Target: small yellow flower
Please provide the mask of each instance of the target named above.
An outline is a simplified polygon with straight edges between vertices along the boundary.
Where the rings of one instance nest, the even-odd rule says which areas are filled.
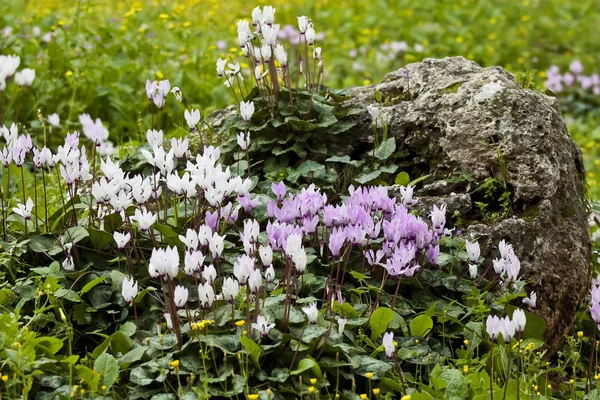
[[[246,321],[245,323],[245,320],[238,320],[240,321],[236,321],[235,324],[237,327],[241,327],[245,325]]]
[[[17,349],[21,347],[21,344],[19,342],[15,342],[14,344],[13,342],[13,347],[17,348]]]
[[[583,335],[584,337],[583,331],[578,331],[577,334],[578,338],[583,338]]]
[[[5,383],[7,382],[9,378],[8,375],[2,375],[1,380]]]
[[[185,23],[184,21],[183,27],[187,27],[191,26],[191,22],[190,21],[186,21]]]
[[[548,384],[547,387],[549,390],[552,390],[552,385],[550,384]]]
[[[537,385],[534,385],[533,388],[535,392],[538,392],[538,388],[539,389]]]
[[[366,400],[368,398],[367,394],[363,394],[365,393],[361,394],[360,395],[360,399],[362,400]]]
[[[375,396],[378,396],[380,393],[380,388],[373,388],[372,391]]]
[[[398,347],[398,342],[397,341],[393,341],[394,346],[397,347]]]
[[[257,400],[259,398],[259,394],[249,394],[248,397],[249,400]]]
[[[315,378],[311,378],[310,381],[311,385],[315,385],[317,383],[317,379]]]
[[[243,330],[242,333],[245,337],[247,334],[247,330]]]
[[[67,318],[63,310],[61,309],[63,308],[59,308],[59,311],[61,319],[65,324],[67,320]]]
[[[81,395],[85,395],[85,389],[81,389],[80,392]]]
[[[410,395],[406,395],[402,397],[401,400],[411,400],[411,396]]]
[[[71,77],[73,74],[73,72],[69,70],[69,72],[68,70],[65,74],[66,77]]]
[[[164,74],[162,72],[158,71],[156,72],[156,76],[158,79],[162,79],[164,78]]]
[[[469,372],[469,368],[468,365],[464,365],[466,366],[463,366],[463,370],[465,374]]]
[[[169,17],[169,15],[165,13],[161,13],[159,16],[160,19],[168,19]]]
[[[574,379],[570,379],[569,383],[572,384],[574,384],[575,380]]]
[[[465,346],[468,346],[469,344],[468,338],[467,340],[466,338],[463,342]]]
[[[101,389],[102,391],[106,391],[107,390],[107,386],[106,385],[102,385]]]
[[[368,380],[372,379],[373,375],[373,373],[371,372],[367,372],[365,375],[367,379],[370,379]]]
[[[415,343],[418,344],[419,344],[419,340],[415,340]]]
[[[313,393],[315,392],[315,388],[314,386],[310,386],[308,389],[309,393]]]
[[[180,364],[180,361],[179,360],[175,360],[170,363],[170,364],[174,369],[178,369]]]

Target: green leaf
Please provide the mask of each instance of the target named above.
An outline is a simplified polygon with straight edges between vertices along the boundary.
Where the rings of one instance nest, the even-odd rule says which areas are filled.
[[[103,353],[94,363],[94,368],[100,375],[100,382],[101,386],[106,386],[107,393],[118,378],[119,370],[118,364],[115,358],[111,355],[107,353]]]
[[[422,176],[418,178],[417,178],[410,182],[410,185],[413,187],[420,182],[425,180],[431,176],[431,174],[427,174],[427,175]]]
[[[81,289],[80,294],[81,295],[82,295],[90,291],[92,288],[101,283],[106,279],[106,276],[101,276],[97,278],[88,283]]]
[[[344,155],[346,156],[333,156],[326,159],[325,162],[337,162],[351,165],[357,167],[361,165],[361,162],[356,160],[351,160],[349,155]]]
[[[395,138],[389,138],[378,146],[374,151],[374,156],[378,159],[382,160],[386,160],[393,154],[396,149],[396,142]]]
[[[259,360],[261,350],[259,346],[253,340],[246,336],[240,336],[240,342],[244,348],[256,365],[260,367]]]
[[[313,374],[319,378],[323,375],[322,374],[320,367],[317,362],[312,359],[308,357],[303,359],[298,363],[298,367],[296,370],[290,371],[290,375],[297,375],[302,373],[311,368]]]
[[[123,356],[118,360],[119,364],[122,369],[126,368],[134,362],[141,360],[146,352],[147,348],[141,346],[135,348],[131,350]]]
[[[409,174],[403,171],[397,175],[395,180],[395,184],[402,186],[407,186],[410,182]]]
[[[364,173],[356,177],[355,180],[359,183],[364,185],[372,181],[381,175],[382,171],[378,170],[374,171],[372,171],[368,173]]]
[[[69,242],[74,244],[77,243],[85,238],[89,236],[89,235],[88,231],[84,228],[80,226],[76,226],[68,229],[67,230],[64,235],[65,239],[65,242]]]
[[[380,307],[376,310],[375,310],[371,316],[370,323],[369,323],[371,330],[371,340],[375,340],[381,336],[381,334],[385,332],[389,324],[394,318],[394,314],[392,310],[388,308],[384,307]]]
[[[92,242],[94,249],[99,250],[103,249],[107,245],[113,241],[113,235],[108,232],[102,230],[98,230],[93,228],[88,229],[91,243]]]
[[[423,337],[430,332],[433,327],[433,321],[431,317],[427,315],[422,314],[414,318],[410,323],[410,331],[412,336],[419,336]]]

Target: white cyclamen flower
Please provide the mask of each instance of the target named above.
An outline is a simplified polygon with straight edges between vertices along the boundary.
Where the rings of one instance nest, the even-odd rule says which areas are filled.
[[[58,114],[57,113],[53,113],[55,114],[48,115],[47,119],[50,124],[55,127],[58,128],[60,123],[60,118]]]
[[[191,131],[195,131],[197,129],[196,126],[200,120],[200,112],[201,111],[192,109],[192,110],[191,114],[187,109],[184,112],[184,116],[189,127]]]
[[[124,278],[122,284],[122,296],[126,303],[130,304],[134,300],[138,293],[138,285],[136,281],[132,278]]]
[[[249,122],[255,110],[254,103],[251,101],[246,102],[242,101],[240,104],[240,113],[244,121]]]
[[[184,307],[187,302],[189,293],[187,288],[183,287],[185,286],[178,285],[175,288],[174,295],[174,299],[176,307],[180,308]]]
[[[15,83],[19,86],[31,86],[35,78],[35,70],[28,68],[26,68],[16,73],[14,79],[15,79]]]
[[[480,247],[478,242],[474,242],[472,243],[468,241],[470,240],[466,240],[466,250],[468,254],[469,259],[472,264],[477,264],[480,254]]]
[[[123,250],[131,238],[131,234],[129,233],[124,234],[119,232],[115,231],[113,235],[113,237],[116,243],[119,250]]]
[[[318,316],[317,302],[312,302],[314,303],[310,303],[308,307],[303,307],[302,310],[307,316],[309,320],[309,321],[312,325],[316,324]]]
[[[271,329],[275,327],[275,323],[269,324],[269,317],[265,318],[261,315],[260,314],[257,318],[257,322],[252,324],[251,326],[259,332],[260,332],[263,337],[266,337]]]
[[[395,351],[394,336],[392,332],[386,332],[383,337],[383,344],[386,354],[386,358],[391,360],[394,356]]]
[[[29,220],[31,217],[31,213],[34,205],[32,199],[28,197],[26,204],[17,203],[17,208],[12,208],[13,212],[19,215],[25,219],[25,220]]]

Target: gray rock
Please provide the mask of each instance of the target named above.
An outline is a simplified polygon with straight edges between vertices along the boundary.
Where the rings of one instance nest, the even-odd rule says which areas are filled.
[[[408,86],[400,70],[387,75],[380,84],[355,89],[348,106],[364,107],[375,102],[375,91],[391,99],[391,105],[383,108],[390,114],[389,133],[395,137],[399,151],[408,152],[414,163],[408,171],[411,177],[432,174],[420,187],[422,214],[427,215],[433,203],[447,203],[449,217],[457,210],[465,223],[466,234],[479,240],[487,265],[498,253],[498,242],[504,238],[513,245],[521,263],[521,278],[531,281],[530,289],[538,293],[538,308],[534,312],[546,320],[547,328],[545,338],[552,354],[556,351],[566,333],[572,328],[578,308],[589,287],[590,265],[590,243],[583,190],[585,173],[580,150],[568,133],[555,98],[519,87],[511,74],[499,67],[483,68],[461,56],[439,60],[431,59],[406,66],[409,76]],[[359,126],[345,136],[347,141],[339,151],[360,150],[372,146],[373,140],[370,117],[366,111],[359,119]],[[497,201],[484,196],[485,190],[477,188],[495,178],[499,192],[496,197],[506,189],[510,194],[510,206],[502,210]],[[487,214],[481,212],[476,202],[491,203]]]

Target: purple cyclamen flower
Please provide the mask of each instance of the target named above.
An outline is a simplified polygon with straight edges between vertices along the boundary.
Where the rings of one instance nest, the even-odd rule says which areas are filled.
[[[427,254],[429,262],[434,266],[437,266],[437,260],[440,250],[439,245],[433,246],[430,245],[428,249],[428,253]]]
[[[213,231],[217,228],[218,220],[218,211],[214,211],[213,213],[207,211],[206,214],[205,220],[205,224],[210,227]]]
[[[329,248],[333,257],[338,258],[340,253],[340,251],[345,242],[346,238],[346,233],[344,229],[340,227],[334,228],[329,238]]]
[[[257,196],[254,200],[252,200],[250,195],[248,192],[238,196],[238,201],[243,208],[246,213],[250,213],[253,209],[257,207],[259,203],[259,200]]]
[[[271,189],[272,191],[280,202],[285,198],[286,190],[287,190],[285,185],[283,181],[279,181],[281,182],[278,184],[272,183]]]

